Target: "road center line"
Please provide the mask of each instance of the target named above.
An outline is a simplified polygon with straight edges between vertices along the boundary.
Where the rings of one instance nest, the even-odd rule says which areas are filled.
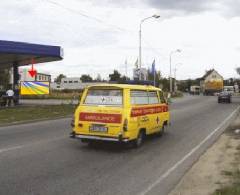
[[[179,161],[173,166],[169,169],[162,175],[153,183],[146,188],[147,189],[143,191],[138,195],[146,195],[148,193],[156,186],[160,183],[162,182],[162,180],[166,178],[174,171],[183,163],[199,149],[204,144],[216,133],[223,127],[225,123],[229,120],[239,111],[240,107],[239,105],[223,122],[213,131],[203,140],[188,153]]]
[[[13,150],[25,148],[29,147],[33,145],[35,145],[44,144],[42,143],[47,144],[45,143],[56,141],[64,138],[67,136],[63,136],[55,138],[48,140],[38,141],[36,142],[23,145],[17,146],[6,148],[0,149],[0,154],[4,152],[7,152]]]
[[[8,148],[2,149],[0,149],[0,153],[1,153],[13,150],[19,149],[23,147],[24,146],[17,146]]]

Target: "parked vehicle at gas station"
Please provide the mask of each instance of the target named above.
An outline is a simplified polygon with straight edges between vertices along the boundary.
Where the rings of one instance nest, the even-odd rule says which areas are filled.
[[[162,134],[164,131],[164,127],[169,124],[169,113],[168,106],[161,89],[152,86],[120,84],[107,84],[103,85],[98,85],[89,87],[84,90],[80,103],[75,112],[74,120],[72,122],[73,130],[71,134],[71,138],[78,138],[85,142],[90,143],[94,141],[105,141],[122,142],[126,143],[131,142],[137,147],[141,145],[146,135],[155,134]]]

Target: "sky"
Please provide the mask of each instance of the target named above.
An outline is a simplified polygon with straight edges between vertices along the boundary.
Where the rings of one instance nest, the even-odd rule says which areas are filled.
[[[64,50],[64,61],[36,65],[37,71],[50,74],[54,77],[62,73],[70,77],[79,77],[83,74],[90,74],[93,78],[99,74],[106,80],[115,68],[122,74],[132,77],[132,70],[138,57],[139,37],[139,24],[142,19],[157,14],[161,15],[160,19],[150,18],[142,24],[142,67],[150,68],[154,58],[156,62],[156,69],[161,71],[164,77],[169,77],[169,58],[171,52],[181,48],[181,53],[172,53],[172,68],[176,70],[177,80],[202,77],[206,70],[214,68],[226,79],[232,77],[239,77],[234,69],[240,65],[240,1],[236,0],[134,0],[55,0],[2,0],[0,8],[1,17],[0,24],[0,40],[6,40],[62,46]]]

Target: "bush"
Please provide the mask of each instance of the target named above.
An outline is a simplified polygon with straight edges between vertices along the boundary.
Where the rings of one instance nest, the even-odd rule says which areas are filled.
[[[82,94],[82,90],[68,90],[64,91],[52,90],[49,95],[28,95],[20,96],[20,99],[80,99],[80,98]]]
[[[174,98],[183,97],[183,93],[179,91],[175,92],[172,93],[172,98]]]

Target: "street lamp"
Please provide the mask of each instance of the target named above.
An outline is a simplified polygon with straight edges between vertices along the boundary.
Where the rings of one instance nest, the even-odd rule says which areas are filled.
[[[175,65],[174,72],[174,80],[175,78],[174,87],[174,92],[176,92],[177,81],[176,77],[177,67],[178,65],[178,67],[182,65],[182,63],[178,63]]]
[[[175,50],[171,52],[170,53],[170,73],[169,77],[170,83],[170,88],[169,86],[170,90],[170,93],[172,93],[172,67],[171,62],[172,64],[171,60],[172,62],[172,55],[175,53],[180,53],[181,51],[182,50],[179,49]]]
[[[177,65],[178,67],[182,65],[182,63],[178,63],[175,65],[174,72],[174,77],[176,81],[176,77]]]
[[[160,15],[158,15],[154,14],[154,15],[145,18],[140,21],[139,36],[139,55],[138,66],[140,70],[139,73],[139,80],[141,80],[141,73],[142,57],[142,48],[141,44],[143,43],[141,43],[142,39],[141,41],[142,37],[141,38],[142,31],[141,33],[142,29],[142,26],[143,22],[149,19],[154,18],[156,19],[160,17]]]

